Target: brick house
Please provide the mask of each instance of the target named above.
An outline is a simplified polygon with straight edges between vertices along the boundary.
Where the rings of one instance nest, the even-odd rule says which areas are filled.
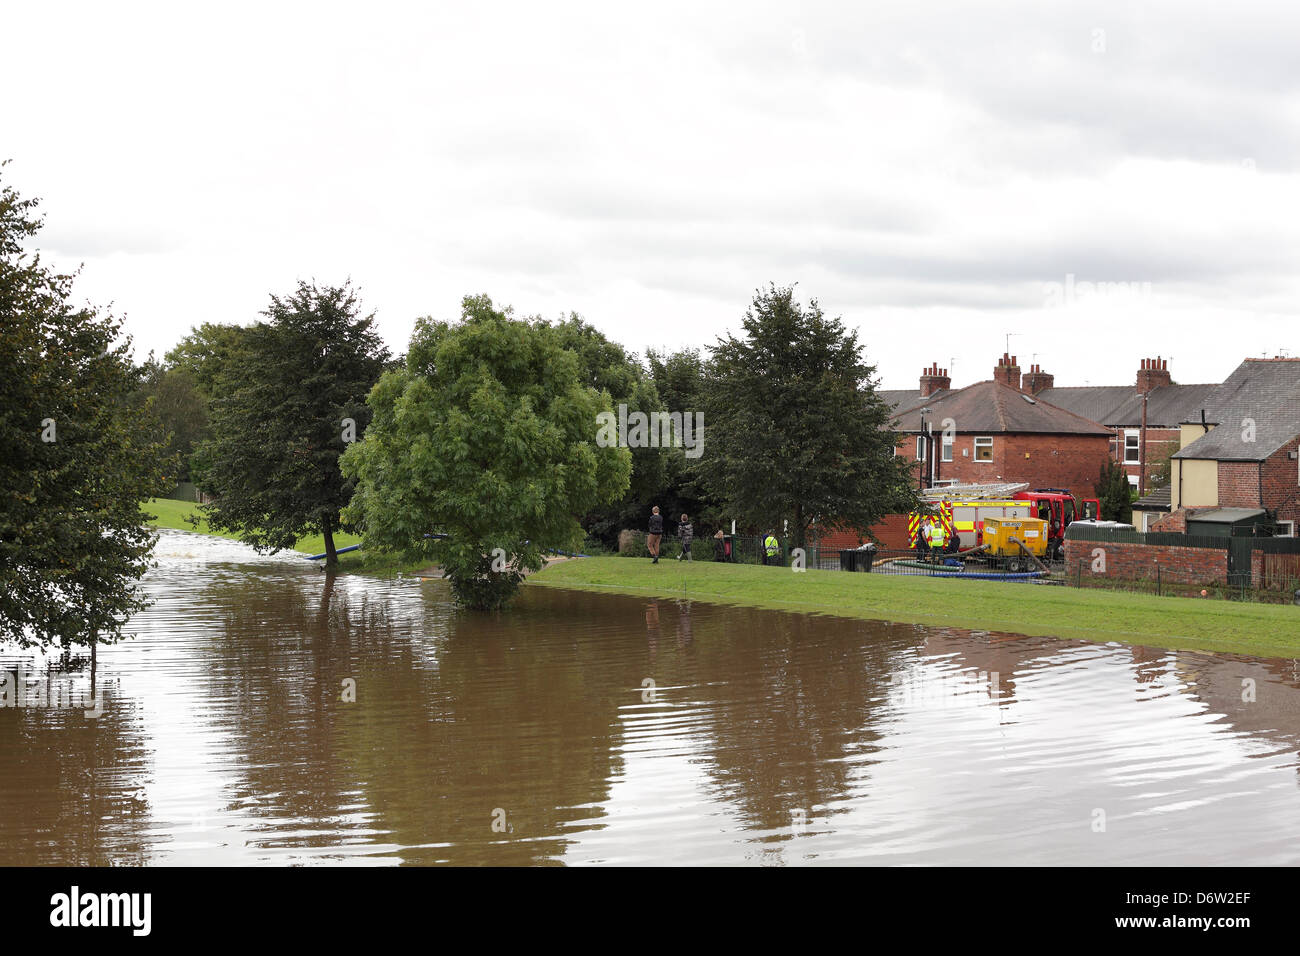
[[[1055,387],[1053,377],[1035,364],[1024,378],[1025,388],[1029,393],[1061,408],[1104,425],[1112,432],[1111,449],[1113,460],[1123,465],[1132,485],[1144,494],[1149,489],[1150,479],[1160,462],[1179,449],[1181,442],[1181,423],[1196,416],[1218,384],[1173,384],[1166,359],[1158,357],[1141,360],[1134,386]]]
[[[896,453],[916,462],[917,483],[932,486],[960,483],[1026,482],[1032,487],[1066,487],[1078,495],[1091,495],[1103,464],[1111,455],[1112,432],[1102,425],[1034,396],[1024,389],[1017,360],[1005,353],[995,366],[993,379],[953,390],[945,370],[932,365],[921,376],[919,392],[884,392],[884,398],[894,404],[899,428],[907,437]]]
[[[1173,455],[1168,512],[1149,522],[1152,531],[1183,531],[1196,513],[1225,508],[1263,509],[1285,535],[1295,535],[1300,522],[1300,358],[1251,358],[1246,360],[1220,385],[1214,389],[1196,416],[1187,416],[1181,426],[1181,448]]]

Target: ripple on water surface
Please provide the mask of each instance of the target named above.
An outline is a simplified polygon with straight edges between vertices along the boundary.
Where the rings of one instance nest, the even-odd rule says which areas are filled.
[[[10,863],[726,863],[1297,863],[1300,855],[1288,837],[1300,824],[1296,753],[1300,692],[1294,663],[877,623],[667,600],[527,588],[508,614],[476,615],[454,611],[442,582],[326,575],[296,555],[259,556],[241,544],[180,532],[163,532],[146,586],[156,603],[130,623],[133,639],[101,650],[95,684],[105,711],[95,720],[72,708],[0,708],[0,848]],[[0,665],[45,676],[47,660],[6,649]],[[50,681],[89,689],[90,671],[56,669]],[[1243,701],[1243,681],[1253,681],[1255,701]]]

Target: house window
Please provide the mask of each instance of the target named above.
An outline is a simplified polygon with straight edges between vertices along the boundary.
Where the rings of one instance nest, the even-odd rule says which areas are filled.
[[[1138,464],[1140,459],[1139,438],[1139,432],[1135,429],[1129,429],[1125,431],[1125,450],[1124,463],[1129,464]]]
[[[941,448],[941,462],[953,462],[953,436],[949,435],[944,435],[942,439]]]
[[[916,438],[916,461],[926,461],[926,436],[922,435],[918,435]]]
[[[974,440],[974,460],[990,462],[993,460],[993,439],[990,435],[983,437],[976,437]]]
[[[1295,537],[1295,522],[1291,521],[1279,521],[1277,524],[1277,536],[1288,537]]]

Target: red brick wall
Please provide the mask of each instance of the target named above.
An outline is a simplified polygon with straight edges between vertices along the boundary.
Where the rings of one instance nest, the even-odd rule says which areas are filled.
[[[1149,490],[1151,476],[1154,474],[1157,463],[1172,451],[1176,451],[1180,447],[1181,437],[1179,429],[1148,428],[1146,438],[1147,485]],[[1124,466],[1126,474],[1137,477],[1140,473],[1140,463],[1125,463],[1125,428],[1116,428],[1111,443],[1112,460]]]
[[[1153,532],[1186,533],[1186,524],[1189,514],[1195,514],[1198,509],[1180,509],[1151,522],[1148,531]]]
[[[1110,439],[1107,435],[1087,436],[1071,435],[993,434],[993,459],[988,462],[975,462],[974,433],[958,433],[955,437],[952,462],[938,462],[938,479],[965,482],[1027,482],[1031,488],[1046,487],[1067,488],[1078,497],[1093,497],[1101,467],[1111,456]],[[910,460],[916,460],[916,437],[910,434],[898,454]],[[931,446],[932,452],[939,453],[942,435],[936,431]]]
[[[874,537],[882,547],[890,549],[905,549],[910,547],[907,527],[908,523],[906,514],[895,514],[887,516],[879,523],[871,528],[871,536],[857,530],[826,532],[821,536],[820,546],[825,549],[842,549],[855,548]]]
[[[1275,513],[1276,520],[1300,522],[1300,461],[1289,458],[1289,454],[1300,449],[1300,438],[1290,442],[1265,461],[1263,469],[1264,499],[1262,506]]]
[[[1066,539],[1065,545],[1067,573],[1075,574],[1081,560],[1084,579],[1093,574],[1094,548],[1105,551],[1106,567],[1104,577],[1121,580],[1138,580],[1156,577],[1156,564],[1172,582],[1204,584],[1227,583],[1227,549],[1197,548]]]
[[[1218,463],[1218,503],[1220,507],[1258,508],[1263,506],[1260,502],[1260,466],[1258,462],[1222,461]]]

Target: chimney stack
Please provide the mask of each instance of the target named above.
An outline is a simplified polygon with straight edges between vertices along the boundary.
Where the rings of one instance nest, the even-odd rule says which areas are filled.
[[[936,364],[922,371],[920,379],[920,393],[922,398],[926,398],[937,392],[950,389],[951,384],[947,369],[940,369]]]
[[[1054,376],[1041,370],[1040,365],[1034,364],[1022,380],[1023,389],[1031,395],[1037,395],[1044,390],[1054,386]]]
[[[1137,389],[1139,394],[1145,394],[1155,388],[1171,385],[1171,376],[1167,369],[1167,360],[1158,357],[1154,359],[1143,359],[1137,375]]]
[[[1021,375],[1016,356],[1009,356],[1005,351],[994,370],[994,380],[1010,385],[1017,389],[1021,389]]]

